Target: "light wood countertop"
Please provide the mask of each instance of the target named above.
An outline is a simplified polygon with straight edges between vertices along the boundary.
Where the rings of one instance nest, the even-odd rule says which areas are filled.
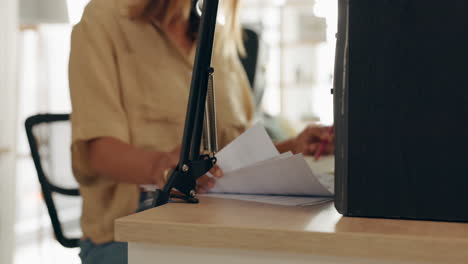
[[[433,263],[468,263],[468,224],[460,223],[380,219],[342,217],[336,210],[332,202],[320,205],[305,207],[288,207],[217,198],[202,197],[200,204],[173,203],[115,220],[115,237],[117,241],[209,248],[227,248],[321,255],[343,257],[353,257],[388,260],[419,261]]]

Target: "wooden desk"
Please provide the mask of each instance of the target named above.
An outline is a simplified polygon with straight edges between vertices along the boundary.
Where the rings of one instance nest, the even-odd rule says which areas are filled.
[[[468,263],[468,224],[439,222],[377,219],[355,218],[342,217],[335,209],[333,203],[308,207],[288,207],[216,198],[202,197],[200,204],[170,204],[116,220],[115,235],[117,241],[129,242],[129,264],[162,263],[166,262],[177,263],[234,263]]]

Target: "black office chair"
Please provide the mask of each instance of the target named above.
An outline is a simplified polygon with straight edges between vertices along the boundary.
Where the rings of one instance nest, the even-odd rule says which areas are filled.
[[[258,107],[262,100],[265,88],[264,75],[265,73],[261,70],[262,65],[258,65],[263,63],[261,53],[261,43],[259,33],[255,30],[248,27],[243,27],[243,41],[245,48],[246,52],[246,56],[240,56],[240,60],[243,66],[252,89],[254,100],[256,107]]]
[[[56,238],[59,243],[65,247],[69,248],[78,247],[79,243],[79,238],[67,238],[64,234],[57,210],[56,202],[54,202],[53,195],[55,193],[67,196],[79,196],[80,194],[78,188],[62,188],[53,183],[47,176],[43,164],[43,160],[41,157],[41,146],[45,142],[40,142],[39,137],[34,133],[41,132],[39,124],[40,125],[48,127],[59,123],[60,122],[69,122],[69,114],[39,114],[41,115],[30,116],[25,122],[25,126],[28,140],[32,156],[42,190],[43,197],[45,201],[52,224],[53,230]],[[60,147],[66,147],[66,151],[69,151],[69,146],[62,146]]]
[[[264,94],[266,86],[265,66],[267,59],[267,46],[261,40],[259,33],[262,30],[256,30],[251,28],[259,28],[255,25],[244,26],[243,31],[243,39],[246,52],[246,56],[240,56],[240,59],[245,71],[252,89],[253,97],[258,117],[263,121],[263,124],[269,136],[275,141],[279,141],[287,139],[289,136],[282,126],[281,120],[264,112],[261,108],[261,104]]]

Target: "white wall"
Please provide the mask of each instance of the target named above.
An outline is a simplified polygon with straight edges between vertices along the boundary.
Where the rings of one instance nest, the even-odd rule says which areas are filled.
[[[0,263],[5,264],[12,263],[12,259],[14,247],[14,221],[15,213],[14,209],[15,185],[15,152],[16,104],[17,100],[16,93],[17,89],[16,70],[18,23],[17,0],[2,0],[0,11],[0,199],[1,203],[0,208]]]

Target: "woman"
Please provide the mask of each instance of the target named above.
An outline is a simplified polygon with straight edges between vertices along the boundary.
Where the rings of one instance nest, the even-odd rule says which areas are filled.
[[[192,12],[192,0],[92,0],[86,9],[80,22],[73,30],[69,70],[70,88],[73,111],[72,116],[72,160],[74,174],[80,184],[80,190],[83,200],[81,224],[83,233],[80,256],[83,263],[127,263],[127,244],[114,242],[113,231],[114,219],[137,212],[143,193],[139,184],[155,184],[160,187],[164,185],[164,172],[177,165],[179,152],[178,146],[182,137],[193,62],[198,24],[198,19]],[[237,20],[238,0],[226,1],[224,8],[226,25],[217,27],[212,63],[215,69],[215,86],[217,90],[218,137],[221,148],[248,128],[253,118],[253,107],[249,84],[238,58],[243,51],[240,27]],[[319,141],[326,137],[322,128],[309,127],[297,137],[276,145],[281,152],[288,151],[313,153]],[[197,192],[204,192],[215,185],[215,180],[205,176],[197,182]],[[222,177],[222,171],[216,167],[211,172],[217,177]]]

